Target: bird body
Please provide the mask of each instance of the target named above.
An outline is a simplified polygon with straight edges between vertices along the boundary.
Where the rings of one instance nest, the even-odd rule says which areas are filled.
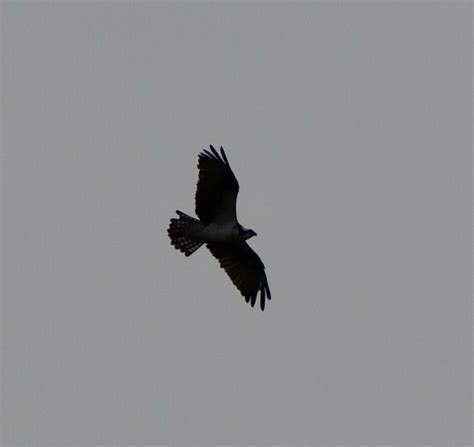
[[[206,243],[213,242],[229,242],[235,239],[239,239],[240,235],[239,230],[237,225],[231,222],[225,222],[221,224],[217,223],[211,223],[202,227],[201,236]]]
[[[210,145],[210,151],[206,150],[200,153],[198,166],[199,170],[199,177],[195,199],[196,203],[196,210],[199,220],[178,210],[179,219],[173,218],[167,231],[174,247],[189,256],[205,244],[226,271],[234,284],[253,308],[258,292],[260,292],[260,307],[264,311],[266,299],[271,300],[271,295],[266,276],[264,264],[246,241],[257,234],[253,230],[244,228],[237,220],[236,211],[236,202],[239,186],[222,146],[219,153]]]

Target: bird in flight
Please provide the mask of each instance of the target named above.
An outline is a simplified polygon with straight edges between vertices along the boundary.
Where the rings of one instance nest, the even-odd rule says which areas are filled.
[[[220,148],[220,153],[211,145],[209,150],[205,150],[200,153],[198,159],[199,176],[195,198],[195,210],[199,220],[192,217],[178,210],[176,212],[179,218],[172,218],[168,230],[168,234],[174,247],[189,256],[205,244],[246,300],[253,307],[260,291],[260,309],[264,311],[266,299],[270,300],[271,296],[264,265],[259,257],[246,242],[250,238],[257,235],[254,230],[244,228],[238,221],[236,214],[236,202],[239,189],[239,184],[231,168],[223,148]]]

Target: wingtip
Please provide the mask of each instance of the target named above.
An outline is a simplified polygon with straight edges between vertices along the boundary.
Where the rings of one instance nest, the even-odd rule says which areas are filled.
[[[223,147],[221,145],[220,150],[221,154],[224,161],[226,165],[230,167],[230,165],[227,158]]]
[[[220,158],[218,153],[215,148],[211,145],[210,146],[210,147],[212,154],[218,158],[218,159]]]
[[[198,158],[199,161],[209,159],[224,163],[224,162],[219,154],[212,144],[211,146],[210,144],[209,149],[204,149],[199,153]]]
[[[257,294],[256,292],[254,296],[253,294],[251,297],[251,307],[255,307],[254,306],[256,302]]]
[[[268,285],[265,280],[265,282],[260,289],[260,307],[262,311],[264,311],[266,302],[266,299],[270,300],[272,298],[271,297]]]
[[[211,158],[213,157],[211,152],[209,150],[205,149],[203,150],[202,150],[198,157],[200,160],[203,159],[207,158]]]
[[[209,149],[204,149],[199,153],[198,158],[199,161],[209,159],[217,161],[224,164],[230,168],[230,165],[226,155],[223,147],[221,145],[220,149],[220,153],[217,151],[213,145],[209,145]]]

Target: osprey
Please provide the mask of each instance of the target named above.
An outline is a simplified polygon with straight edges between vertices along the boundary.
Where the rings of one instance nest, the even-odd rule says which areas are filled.
[[[180,219],[172,218],[168,230],[172,245],[188,257],[204,244],[219,262],[221,267],[226,271],[233,283],[253,308],[259,291],[260,293],[260,309],[264,311],[266,299],[271,300],[271,295],[263,262],[245,241],[257,234],[253,230],[244,228],[237,220],[236,211],[236,201],[239,189],[239,184],[231,168],[223,148],[220,148],[220,155],[211,144],[210,150],[205,150],[199,154],[198,161],[199,176],[195,198],[195,209],[199,220],[192,217],[178,210],[176,212]]]

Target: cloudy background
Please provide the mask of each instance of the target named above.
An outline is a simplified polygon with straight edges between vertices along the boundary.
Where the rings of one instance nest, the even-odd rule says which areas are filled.
[[[176,3],[156,2],[6,2],[2,3],[3,247],[2,441],[6,444],[86,445],[153,444],[469,444],[471,439],[471,263],[470,259],[471,89],[471,4],[467,2]],[[241,186],[238,207],[240,222],[259,233],[250,243],[266,263],[273,299],[264,312],[249,307],[205,248],[187,259],[170,246],[165,229],[176,208],[193,214],[197,154],[209,145],[224,146]]]

